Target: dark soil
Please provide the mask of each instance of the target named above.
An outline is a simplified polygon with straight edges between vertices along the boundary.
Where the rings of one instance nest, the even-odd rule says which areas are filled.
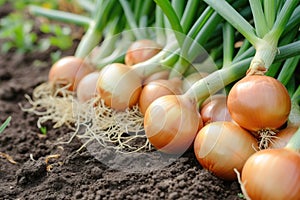
[[[192,150],[190,150],[166,167],[146,172],[129,172],[119,171],[105,165],[84,149],[79,152],[75,152],[83,143],[75,138],[70,144],[57,145],[57,138],[63,138],[66,142],[70,137],[68,128],[64,127],[56,129],[51,128],[51,123],[44,124],[47,128],[47,135],[42,135],[36,124],[38,117],[34,115],[23,112],[18,104],[26,105],[27,101],[24,97],[25,93],[31,95],[34,88],[47,80],[47,76],[51,63],[49,54],[51,49],[47,52],[19,55],[12,52],[0,56],[0,124],[9,116],[13,116],[9,127],[0,135],[0,152],[10,155],[18,164],[13,164],[4,158],[0,157],[0,199],[109,199],[239,199],[240,190],[239,183],[220,180],[202,168],[196,159]],[[3,7],[0,10],[0,18],[11,10]],[[46,164],[47,156],[60,154],[59,158],[50,158]],[[64,52],[64,56],[73,54],[75,46],[70,51]]]

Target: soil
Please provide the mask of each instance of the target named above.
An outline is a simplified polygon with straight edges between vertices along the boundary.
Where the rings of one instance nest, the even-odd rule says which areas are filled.
[[[10,125],[0,136],[0,152],[8,155],[18,163],[14,164],[7,159],[0,157],[0,199],[45,199],[49,200],[62,199],[240,199],[241,190],[237,181],[225,181],[217,178],[201,167],[197,161],[191,149],[168,165],[154,170],[149,170],[135,172],[134,170],[127,172],[110,167],[99,160],[86,149],[78,150],[83,142],[75,138],[68,144],[57,145],[57,138],[63,138],[66,142],[70,137],[70,131],[67,127],[53,128],[51,123],[44,124],[47,128],[47,134],[43,135],[36,124],[38,117],[33,114],[23,112],[20,108],[20,104],[27,105],[27,101],[24,97],[25,93],[31,95],[34,88],[40,84],[47,81],[47,76],[51,65],[50,52],[54,50],[50,48],[47,52],[26,54],[22,55],[12,52],[0,55],[0,124],[9,116],[13,117]],[[9,6],[3,6],[0,10],[0,18],[11,11]],[[71,50],[63,52],[64,56],[73,54],[76,47],[76,43]]]

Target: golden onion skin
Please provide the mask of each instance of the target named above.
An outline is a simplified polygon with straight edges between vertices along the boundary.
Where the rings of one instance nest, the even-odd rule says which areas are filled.
[[[222,179],[229,180],[236,180],[237,176],[233,169],[241,171],[245,162],[258,148],[257,144],[257,140],[247,131],[235,124],[231,122],[223,122],[219,121],[217,122],[213,122],[206,125],[200,130],[195,139],[194,144],[194,152],[196,157],[199,162],[203,167],[211,172],[218,177]]]
[[[256,75],[252,75],[245,77],[236,83],[232,88],[229,93],[227,102],[227,106],[233,120],[241,126],[251,131],[256,131],[268,128],[273,130],[278,128],[282,126],[287,120],[291,109],[291,100],[287,90],[278,80],[268,76]]]
[[[242,171],[242,182],[248,195],[251,199],[260,200],[281,200],[285,199],[292,200],[300,200],[300,153],[284,148],[280,149],[267,149],[259,151],[251,156],[246,162]]]
[[[142,80],[135,71],[131,68],[123,64],[119,63],[114,63],[109,65],[108,65],[101,70],[97,84],[97,90],[102,99],[104,100],[105,104],[114,109],[119,110],[124,110],[133,106],[137,104],[142,88]]]
[[[81,102],[85,102],[96,96],[97,96],[97,83],[99,76],[99,72],[97,71],[89,74],[82,78],[78,85],[76,92],[78,100]]]
[[[125,55],[125,64],[129,66],[135,65],[135,64],[143,62],[149,59],[161,51],[162,47],[154,41],[152,40],[143,39],[145,40],[139,40],[132,43],[128,49]]]
[[[139,100],[139,106],[142,113],[145,114],[146,111],[150,104],[156,99],[163,96],[170,95],[178,95],[182,93],[181,89],[181,80],[176,77],[170,80],[164,80],[162,79],[153,81],[145,85],[142,90]]]
[[[144,126],[146,135],[150,142],[154,147],[160,151],[171,154],[181,154],[185,152],[191,145],[196,135],[199,126],[203,126],[202,125],[201,117],[197,111],[196,102],[192,100],[188,99],[182,95],[168,95],[161,97],[152,102],[146,111],[144,119]]]
[[[85,63],[83,59],[72,56],[69,56],[62,58],[53,64],[49,72],[48,77],[49,82],[55,83],[64,86],[70,84],[69,90],[71,91],[75,91],[81,79],[88,74],[94,71],[94,69],[89,65]]]
[[[232,121],[232,119],[228,110],[227,105],[227,97],[224,95],[218,94],[220,95],[214,95],[210,97],[201,105],[200,112],[203,122],[205,125],[212,122],[219,121]]]

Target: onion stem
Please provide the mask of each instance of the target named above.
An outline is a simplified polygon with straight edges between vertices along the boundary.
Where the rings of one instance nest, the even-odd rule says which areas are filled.
[[[286,0],[284,4],[282,9],[281,9],[279,14],[277,15],[276,20],[269,34],[276,39],[273,40],[279,40],[280,37],[285,28],[286,24],[287,26],[288,21],[290,18],[299,2],[299,0]]]
[[[174,10],[178,17],[178,19],[181,19],[184,11],[185,10],[184,7],[185,1],[179,0],[172,0],[171,3],[171,4],[174,9]]]
[[[208,4],[215,10],[225,19],[242,34],[244,35],[249,42],[253,45],[258,44],[260,40],[259,39],[256,35],[255,33],[255,29],[235,10],[229,3],[224,0],[214,1],[216,0],[203,0]]]
[[[284,60],[289,57],[293,57],[299,55],[300,53],[300,41],[298,41],[282,46],[283,47],[279,48],[279,52],[281,52],[276,56],[274,61],[276,61],[276,62]]]
[[[111,12],[112,8],[114,8],[115,4],[115,0],[107,1],[98,0],[96,4],[96,9],[95,7],[96,12],[91,22],[87,31],[83,37],[82,38],[75,52],[75,56],[81,58],[83,58],[87,56],[95,46],[99,43],[101,39],[103,34],[103,30],[109,20],[109,15]]]
[[[223,67],[225,67],[229,65],[232,61],[233,57],[234,45],[234,30],[232,26],[228,23],[224,23],[223,26]]]
[[[276,16],[276,2],[275,0],[269,1],[271,0],[263,0],[264,8],[264,12],[266,23],[269,29],[271,29],[273,26]]]
[[[284,36],[288,34],[290,34],[291,30],[296,28],[298,26],[299,28],[300,20],[300,4],[294,11],[292,15],[285,28],[284,29],[284,33],[283,31],[282,36]]]
[[[161,0],[154,0],[159,7],[160,5],[160,7],[168,19],[169,22],[173,30],[178,43],[180,47],[181,47],[183,43],[183,39],[185,39],[181,36],[183,35],[183,31],[182,27],[180,23],[180,21],[174,9],[169,1]]]
[[[156,39],[157,43],[163,45],[163,47],[166,43],[166,37],[164,27],[164,20],[163,13],[161,9],[158,5],[156,5],[155,12],[155,23]]]
[[[138,40],[145,38],[147,36],[144,36],[141,32],[139,28],[138,30],[138,26],[135,20],[134,14],[131,9],[128,1],[124,0],[119,0],[120,3],[123,9],[128,22],[130,27],[133,32],[135,36]]]
[[[300,153],[300,126],[298,129],[292,137],[288,143],[285,148],[286,148],[296,151]]]
[[[265,34],[269,32],[270,29],[269,28],[266,21],[262,7],[261,1],[259,0],[249,0],[251,9],[252,10],[253,18],[256,30],[257,36],[261,38],[264,37]]]
[[[228,67],[218,70],[214,72],[202,79],[198,81],[194,84],[192,86],[184,95],[188,96],[190,98],[194,99],[198,102],[203,100],[209,96],[215,93],[230,83],[242,77],[246,72],[247,68],[250,64],[252,57],[248,58],[231,65],[232,66]]]
[[[299,62],[300,56],[297,56],[287,59],[283,65],[281,70],[280,73],[277,78],[283,85],[287,85],[290,79],[293,75]]]
[[[295,104],[299,104],[300,102],[300,87],[299,85],[297,89],[292,96],[291,101],[297,103]]]
[[[180,21],[184,33],[187,33],[194,20],[196,13],[199,8],[199,5],[200,1],[198,0],[189,0],[186,6],[182,17]]]

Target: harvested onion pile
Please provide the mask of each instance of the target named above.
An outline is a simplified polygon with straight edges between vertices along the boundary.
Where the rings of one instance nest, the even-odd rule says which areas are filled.
[[[80,16],[69,20],[67,13],[62,13],[61,19],[88,26],[88,28],[73,56],[63,58],[53,65],[49,73],[49,82],[37,87],[34,91],[32,99],[27,97],[32,107],[22,109],[39,115],[39,126],[47,120],[54,122],[54,129],[66,124],[73,130],[73,134],[84,141],[83,147],[88,146],[90,142],[97,141],[100,146],[113,148],[124,153],[158,151],[167,154],[181,155],[192,148],[201,166],[220,178],[227,180],[239,180],[246,198],[257,199],[300,199],[300,131],[299,127],[300,113],[299,61],[300,57],[299,28],[300,7],[299,0],[275,1],[263,0],[237,1],[191,0],[187,1],[175,0],[158,0],[135,4],[135,1],[119,0],[106,1],[98,0],[88,20]],[[34,13],[52,18],[51,11],[45,11],[34,8]]]

